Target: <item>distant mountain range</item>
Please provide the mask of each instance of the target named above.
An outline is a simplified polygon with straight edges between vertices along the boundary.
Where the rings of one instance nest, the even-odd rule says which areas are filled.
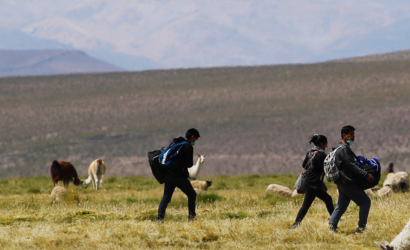
[[[0,77],[11,76],[24,76],[47,75],[63,74],[84,73],[113,72],[125,70],[113,65],[94,58],[89,56],[83,52],[74,50],[0,50]]]
[[[391,52],[410,49],[410,2],[403,0],[390,1],[376,0],[357,1],[353,0],[337,1],[317,0],[295,1],[268,0],[208,1],[174,0],[167,1],[153,0],[148,1],[108,0],[78,0],[64,1],[46,0],[38,1],[16,0],[0,1],[0,49],[74,49],[83,51],[89,55],[129,70],[184,68],[250,65],[262,65],[321,62],[330,60]]]

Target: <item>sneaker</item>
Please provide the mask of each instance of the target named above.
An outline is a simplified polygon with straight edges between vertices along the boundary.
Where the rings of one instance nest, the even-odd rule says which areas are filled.
[[[291,229],[295,229],[301,224],[299,223],[295,223],[289,228]]]
[[[355,233],[355,234],[359,234],[364,232],[363,231],[365,230],[365,227],[358,227]]]
[[[164,223],[164,217],[156,216],[156,222],[160,223]]]
[[[332,224],[329,224],[329,232],[332,233],[337,233],[337,227]]]
[[[188,220],[189,221],[196,221],[197,219],[196,220],[196,216],[192,215],[189,215]]]

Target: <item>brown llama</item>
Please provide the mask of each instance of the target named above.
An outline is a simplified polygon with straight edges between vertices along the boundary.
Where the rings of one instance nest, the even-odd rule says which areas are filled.
[[[58,182],[59,181],[63,181],[64,185],[64,188],[68,186],[70,181],[72,181],[74,185],[78,186],[82,184],[82,182],[78,177],[78,176],[77,172],[75,168],[71,163],[62,161],[58,161],[54,160],[51,165],[50,171],[52,180],[54,185],[55,186]]]

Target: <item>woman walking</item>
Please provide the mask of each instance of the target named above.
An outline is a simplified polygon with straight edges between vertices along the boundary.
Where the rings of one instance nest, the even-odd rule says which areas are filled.
[[[302,167],[306,170],[305,175],[305,184],[306,188],[305,193],[303,204],[298,213],[294,223],[290,229],[294,229],[298,227],[305,216],[316,197],[324,202],[328,211],[329,215],[332,215],[334,208],[333,201],[331,197],[327,192],[327,187],[323,181],[324,177],[324,168],[323,164],[326,156],[325,151],[327,149],[328,141],[326,137],[327,136],[315,134],[308,143],[313,144],[313,148],[307,152],[305,159],[304,159]]]

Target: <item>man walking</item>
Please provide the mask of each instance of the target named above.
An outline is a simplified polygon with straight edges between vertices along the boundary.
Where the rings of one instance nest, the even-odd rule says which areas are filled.
[[[186,131],[185,138],[183,137],[174,138],[172,143],[178,144],[184,142],[181,148],[178,153],[178,160],[179,164],[176,170],[166,170],[164,178],[165,179],[164,186],[164,195],[158,209],[157,221],[163,221],[165,216],[165,212],[169,202],[170,202],[176,187],[178,187],[188,198],[189,220],[196,220],[195,206],[196,198],[196,193],[191,184],[189,180],[189,175],[188,168],[191,168],[193,165],[193,146],[198,139],[199,139],[200,135],[197,129],[192,128]]]
[[[342,128],[341,132],[342,142],[335,148],[340,147],[336,152],[335,157],[335,162],[336,166],[339,170],[339,178],[335,181],[339,192],[339,196],[337,205],[330,219],[329,223],[330,231],[335,233],[340,219],[345,212],[351,200],[357,204],[360,208],[359,213],[359,218],[358,227],[355,234],[362,233],[366,228],[368,216],[371,204],[371,201],[362,188],[359,187],[357,183],[353,179],[353,175],[361,176],[365,178],[370,182],[374,182],[374,177],[370,174],[356,166],[356,157],[351,148],[351,146],[355,139],[355,127],[348,125]]]

